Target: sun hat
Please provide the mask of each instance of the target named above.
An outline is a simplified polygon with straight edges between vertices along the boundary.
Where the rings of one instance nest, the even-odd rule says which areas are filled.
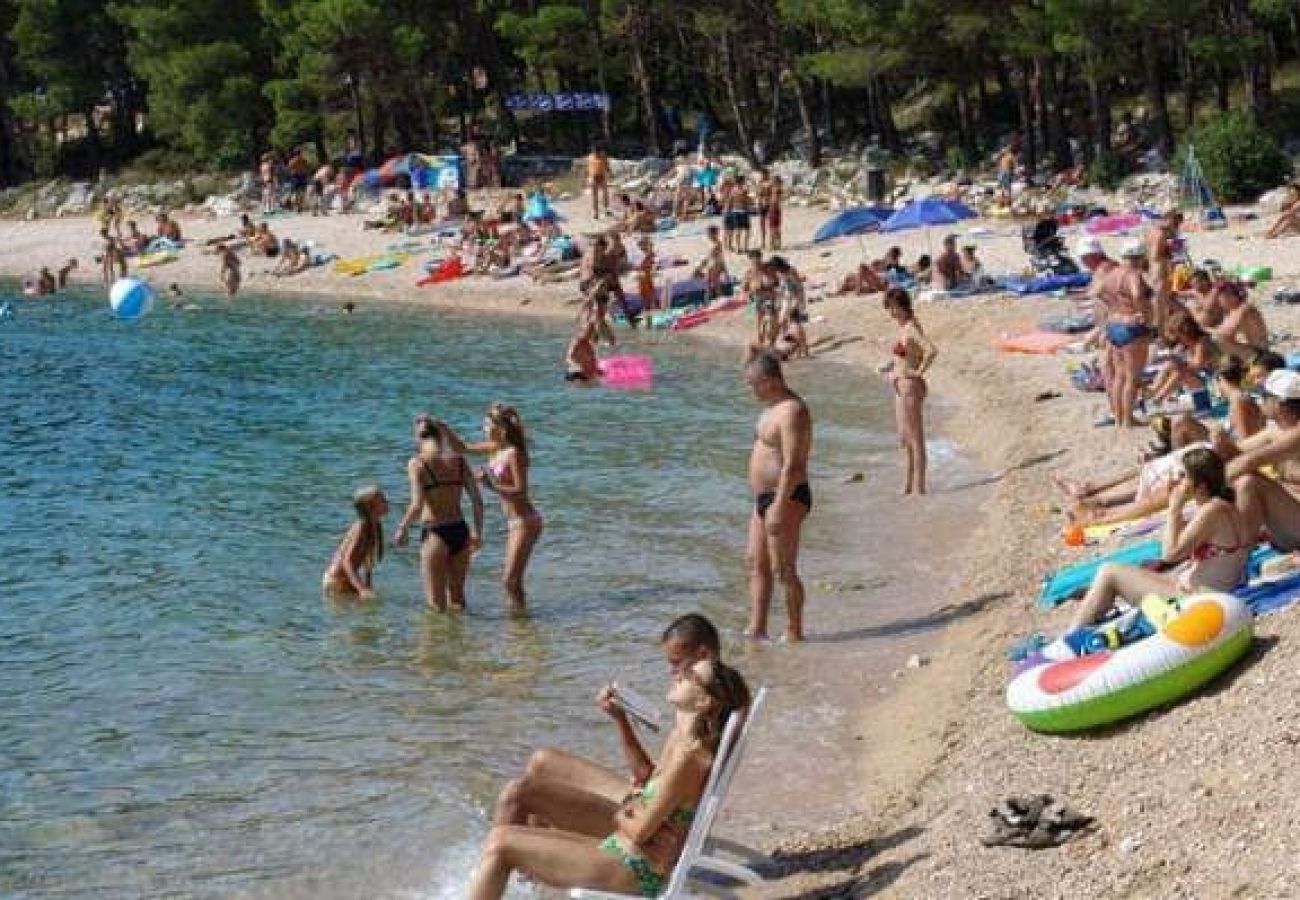
[[[1263,387],[1264,393],[1268,395],[1284,401],[1300,400],[1300,372],[1293,371],[1288,369],[1278,369],[1270,373],[1265,380]]]
[[[1106,254],[1100,242],[1096,237],[1090,236],[1086,236],[1079,239],[1075,248],[1075,255],[1080,258],[1089,256],[1102,255]]]
[[[1121,257],[1126,259],[1143,258],[1146,256],[1146,246],[1140,241],[1132,241],[1124,245],[1121,253]]]

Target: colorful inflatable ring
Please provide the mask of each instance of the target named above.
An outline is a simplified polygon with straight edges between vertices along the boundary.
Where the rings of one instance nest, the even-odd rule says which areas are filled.
[[[1155,635],[1114,651],[1106,651],[1063,662],[1050,663],[1022,672],[1007,687],[1007,704],[1013,714],[1032,730],[1050,733],[1077,731],[1125,719],[1187,695],[1218,675],[1243,655],[1253,642],[1253,614],[1240,599],[1227,594],[1208,593],[1182,598],[1178,604],[1180,611]]]

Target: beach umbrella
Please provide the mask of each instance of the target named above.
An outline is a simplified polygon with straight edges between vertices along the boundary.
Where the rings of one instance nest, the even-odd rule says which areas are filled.
[[[930,227],[937,225],[949,225],[965,219],[977,218],[978,214],[968,206],[957,201],[952,201],[937,197],[931,196],[914,202],[902,208],[885,221],[881,227],[882,232],[894,232],[922,227],[926,229],[927,250],[931,249]]]
[[[819,243],[836,237],[860,234],[879,229],[884,221],[890,217],[892,210],[864,206],[846,209],[827,220],[818,230],[813,239],[813,243]]]
[[[902,208],[887,219],[882,226],[883,232],[892,232],[921,227],[928,228],[937,225],[948,225],[965,219],[976,218],[978,214],[966,205],[959,202],[931,196],[914,202]]]

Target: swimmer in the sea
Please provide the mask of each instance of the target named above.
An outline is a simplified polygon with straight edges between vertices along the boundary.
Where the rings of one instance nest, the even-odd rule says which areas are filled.
[[[565,380],[569,382],[589,384],[593,384],[599,380],[599,367],[595,341],[596,325],[592,321],[579,326],[569,344],[566,353],[566,369]]]
[[[382,522],[390,507],[385,495],[379,487],[373,486],[357,491],[353,503],[357,518],[342,539],[323,576],[323,586],[327,593],[338,595],[354,595],[364,599],[373,599],[372,577],[374,569],[383,558],[384,543]]]
[[[227,292],[227,296],[233,298],[238,292],[242,277],[241,262],[237,254],[229,245],[222,243],[217,246],[215,251],[219,259],[219,280]]]

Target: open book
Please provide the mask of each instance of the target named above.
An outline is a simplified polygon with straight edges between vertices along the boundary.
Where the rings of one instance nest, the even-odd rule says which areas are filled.
[[[633,691],[617,682],[611,684],[614,702],[628,714],[628,716],[655,732],[659,732],[662,726],[659,714],[653,705],[644,698]]]

